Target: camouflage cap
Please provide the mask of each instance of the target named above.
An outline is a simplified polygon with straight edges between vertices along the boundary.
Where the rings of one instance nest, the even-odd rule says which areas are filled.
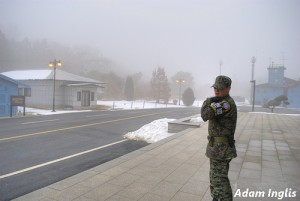
[[[215,83],[211,86],[218,89],[223,89],[229,87],[230,87],[232,82],[230,78],[226,76],[217,76],[215,82]]]

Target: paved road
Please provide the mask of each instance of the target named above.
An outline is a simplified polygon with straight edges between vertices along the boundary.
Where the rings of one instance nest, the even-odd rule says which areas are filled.
[[[8,200],[32,191],[78,173],[118,157],[132,151],[141,148],[147,143],[124,140],[122,136],[127,132],[136,130],[142,126],[156,119],[165,118],[180,118],[199,114],[199,108],[185,108],[176,109],[167,108],[165,109],[137,110],[121,111],[97,111],[80,113],[45,116],[5,119],[1,119],[0,142],[0,194],[1,200]]]

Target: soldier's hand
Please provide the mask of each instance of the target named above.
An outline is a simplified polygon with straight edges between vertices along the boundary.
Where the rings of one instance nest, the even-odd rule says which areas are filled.
[[[214,111],[216,116],[219,115],[221,115],[227,112],[231,109],[231,107],[230,103],[225,100],[218,102],[212,102],[210,105],[210,106]]]

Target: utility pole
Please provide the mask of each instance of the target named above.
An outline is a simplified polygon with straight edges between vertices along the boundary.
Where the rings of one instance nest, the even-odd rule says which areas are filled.
[[[256,60],[256,59],[253,55],[251,62],[252,60],[252,69],[251,82],[250,80],[251,84],[251,94],[250,94],[252,105],[252,112],[254,111],[255,97],[255,85],[256,83],[254,79],[254,67]]]
[[[220,72],[219,75],[221,75],[221,69],[223,62],[222,64],[222,60],[220,60],[219,63],[220,68]]]

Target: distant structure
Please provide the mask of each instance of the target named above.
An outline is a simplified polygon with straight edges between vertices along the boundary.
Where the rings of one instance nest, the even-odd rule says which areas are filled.
[[[3,116],[8,116],[10,115],[11,101],[11,97],[14,96],[27,96],[26,92],[30,90],[30,88],[29,86],[18,81],[10,78],[4,75],[0,74],[0,117]],[[17,112],[17,107],[13,107],[11,112],[12,112],[11,116],[15,116]]]
[[[295,80],[285,77],[284,76],[284,72],[286,69],[283,64],[281,65],[276,65],[272,62],[268,68],[267,67],[268,73],[268,82],[263,84],[257,85],[256,88],[255,95],[256,99],[255,103],[259,105],[263,105],[269,101],[281,95],[284,95],[288,97],[288,102],[291,104],[287,105],[282,105],[283,107],[296,108],[300,108],[300,80]]]
[[[71,109],[87,109],[97,107],[97,90],[103,88],[103,82],[85,77],[77,75],[60,70],[56,70],[56,87],[57,89],[55,93],[56,102],[55,103],[56,107],[62,109],[66,108]],[[48,109],[52,108],[53,74],[53,70],[22,70],[16,71],[5,72],[1,74],[10,78],[21,82],[27,85],[31,88],[31,96],[26,98],[26,106],[36,108]]]

